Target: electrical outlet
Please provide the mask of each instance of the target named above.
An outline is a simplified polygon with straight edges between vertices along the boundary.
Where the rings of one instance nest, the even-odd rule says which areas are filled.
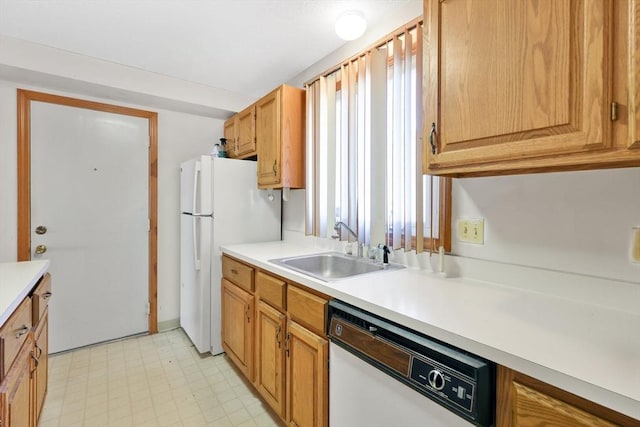
[[[463,242],[473,243],[478,244],[484,244],[484,219],[459,219],[457,222],[458,236],[459,240]]]
[[[636,263],[640,263],[640,227],[634,227],[632,230],[632,242],[631,255],[632,261]]]

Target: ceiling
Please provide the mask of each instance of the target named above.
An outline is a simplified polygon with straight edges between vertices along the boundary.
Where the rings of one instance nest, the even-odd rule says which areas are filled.
[[[370,28],[378,25],[397,8],[420,0],[0,0],[0,34],[41,44],[213,87],[256,98],[295,76],[345,43],[334,32],[334,22],[343,11],[355,9],[363,12]]]

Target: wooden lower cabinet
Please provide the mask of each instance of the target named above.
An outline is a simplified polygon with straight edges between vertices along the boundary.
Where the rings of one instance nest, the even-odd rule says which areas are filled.
[[[258,301],[256,311],[256,327],[255,342],[256,348],[255,369],[256,373],[255,384],[258,391],[265,400],[281,418],[285,418],[285,348],[284,343],[286,323],[286,316],[262,301]]]
[[[640,420],[636,420],[540,381],[499,365],[497,379],[497,405],[496,409],[497,427],[607,427],[611,426],[636,427],[640,426]]]
[[[26,342],[22,347],[11,368],[0,386],[0,400],[2,407],[1,418],[2,416],[2,427],[32,427],[31,384],[32,355],[33,339],[30,333]]]
[[[328,341],[293,321],[289,320],[287,324],[286,351],[287,356],[286,361],[287,385],[286,389],[287,409],[287,420],[290,426],[303,427],[323,427],[328,425]]]
[[[286,425],[298,427],[328,427],[328,343],[324,329],[328,300],[327,296],[236,259],[223,255],[223,278],[221,283],[222,301],[222,335],[223,347],[230,359],[253,384],[263,399]]]
[[[225,351],[230,358],[251,382],[253,379],[253,341],[254,307],[254,296],[227,280],[222,278],[222,344]]]
[[[34,362],[36,365],[33,371],[32,376],[34,383],[34,417],[33,424],[35,427],[42,411],[47,390],[48,378],[48,309],[46,309],[35,330],[35,343],[33,351]]]
[[[47,392],[48,376],[48,305],[51,294],[51,275],[46,273],[28,295],[22,301],[0,329],[0,427],[36,427],[42,410]]]

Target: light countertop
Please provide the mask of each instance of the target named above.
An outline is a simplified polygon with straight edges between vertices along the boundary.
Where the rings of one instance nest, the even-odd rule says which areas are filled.
[[[280,241],[223,247],[225,253],[286,278],[473,353],[546,382],[627,415],[640,420],[640,312],[623,310],[550,294],[465,278],[445,278],[435,273],[411,268],[365,275],[331,282],[324,282],[268,262],[272,259],[323,252],[317,248]]]
[[[0,326],[2,326],[13,312],[27,295],[38,281],[45,273],[50,265],[48,260],[14,262],[0,263]]]

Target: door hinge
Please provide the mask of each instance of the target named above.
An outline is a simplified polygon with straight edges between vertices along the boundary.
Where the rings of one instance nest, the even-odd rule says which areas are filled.
[[[147,231],[150,232],[151,230],[151,223],[150,218],[148,218],[147,225]]]
[[[611,105],[611,121],[615,121],[618,120],[618,103],[616,102],[612,102]]]
[[[151,314],[150,311],[150,302],[147,302],[145,305],[145,311],[147,316],[149,316]]]

